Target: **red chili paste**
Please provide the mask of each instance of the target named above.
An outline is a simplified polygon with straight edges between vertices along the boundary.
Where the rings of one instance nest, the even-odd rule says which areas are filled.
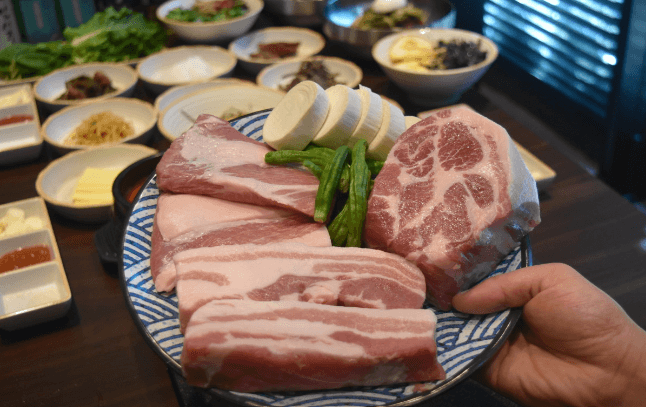
[[[46,245],[36,245],[28,247],[20,248],[7,253],[0,257],[0,273],[30,266],[52,260],[51,248]]]
[[[129,203],[132,203],[135,199],[138,193],[143,186],[146,181],[146,179],[141,179],[143,180],[138,181],[133,188],[129,190],[126,199]]]
[[[0,126],[19,123],[23,123],[28,122],[33,120],[33,116],[29,115],[28,115],[18,114],[20,115],[16,115],[10,116],[0,119]]]

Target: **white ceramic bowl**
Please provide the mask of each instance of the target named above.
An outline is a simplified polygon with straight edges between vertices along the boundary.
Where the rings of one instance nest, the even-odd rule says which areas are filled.
[[[43,140],[40,130],[40,123],[38,111],[35,101],[33,97],[32,88],[29,84],[24,84],[0,89],[0,99],[11,99],[15,104],[4,108],[0,108],[0,119],[16,116],[31,116],[32,120],[19,123],[4,125],[0,126],[0,166],[7,166],[36,159],[42,150]]]
[[[252,82],[236,78],[222,78],[218,79],[215,79],[208,82],[185,85],[174,86],[165,91],[155,99],[154,105],[160,113],[167,108],[170,104],[187,95],[196,91],[201,90],[215,88],[223,86],[239,84],[256,85]]]
[[[90,100],[97,101],[115,97],[130,97],[134,92],[138,79],[136,71],[128,65],[121,63],[92,63],[68,67],[53,71],[37,80],[34,85],[34,95],[39,105],[49,112],[54,112],[68,106],[72,106],[80,104]],[[116,91],[97,97],[89,99],[71,100],[55,100],[59,97],[66,91],[65,82],[72,79],[83,75],[92,77],[98,71],[103,72],[111,81],[112,86]]]
[[[372,49],[373,58],[381,67],[390,80],[405,91],[413,102],[422,106],[440,106],[452,104],[458,101],[462,94],[470,88],[481,78],[498,56],[498,49],[495,43],[489,39],[477,33],[458,29],[441,29],[425,28],[408,30],[384,37],[375,44]],[[414,72],[396,67],[390,62],[389,51],[395,41],[404,36],[414,36],[423,38],[433,43],[443,40],[448,41],[454,40],[463,41],[469,41],[479,43],[480,50],[487,52],[485,60],[475,65],[463,68],[440,70],[429,70],[425,72]]]
[[[284,96],[283,92],[254,85],[239,84],[218,87],[197,91],[187,95],[171,104],[161,113],[158,122],[158,127],[163,136],[172,142],[192,126],[194,120],[201,114],[211,114],[220,117],[230,109],[237,109],[246,114],[275,107]]]
[[[228,49],[235,54],[242,68],[251,73],[256,74],[262,69],[275,63],[299,60],[313,56],[322,51],[325,46],[325,38],[320,34],[307,28],[287,27],[271,27],[252,32],[231,42]],[[299,42],[296,55],[292,57],[264,59],[254,58],[250,56],[258,52],[258,47],[260,43],[273,43],[276,42]]]
[[[244,15],[230,20],[214,22],[184,22],[167,18],[168,13],[172,10],[178,8],[189,9],[195,4],[196,0],[169,0],[162,4],[157,9],[156,14],[157,18],[171,29],[181,38],[192,43],[224,43],[233,39],[249,31],[258,18],[264,6],[263,0],[244,0],[249,10]]]
[[[236,65],[237,59],[233,53],[223,48],[216,46],[181,46],[149,56],[138,63],[136,69],[138,75],[145,87],[156,96],[174,86],[206,82],[217,78],[230,76]]]
[[[0,328],[11,330],[17,329],[54,319],[66,314],[71,304],[71,293],[45,203],[40,196],[0,205],[0,218],[11,218],[11,223],[22,227],[7,229],[4,233],[0,233],[0,256],[22,248],[39,245],[46,245],[50,250],[51,260],[25,267],[0,273]],[[12,211],[19,211],[23,217],[8,214]]]
[[[363,73],[360,67],[352,62],[337,57],[315,56],[304,60],[322,60],[325,66],[330,73],[335,76],[335,80],[352,88],[358,86],[363,78]],[[256,81],[259,85],[280,90],[281,86],[286,86],[293,80],[293,76],[297,73],[303,61],[291,61],[278,63],[267,67],[261,70],[256,79]]]
[[[92,115],[102,112],[109,111],[122,118],[133,127],[134,132],[132,136],[123,139],[117,144],[126,143],[145,143],[152,135],[159,112],[149,103],[137,99],[119,98],[112,98],[99,102],[88,102],[80,105],[67,107],[53,114],[47,118],[42,127],[41,132],[45,141],[54,147],[59,154],[65,154],[72,151],[93,149],[99,146],[71,145],[65,144],[66,138],[85,120]]]
[[[39,173],[36,182],[37,193],[45,200],[50,207],[64,217],[83,223],[95,223],[104,222],[110,219],[113,204],[75,205],[71,199],[79,179],[86,168],[98,168],[122,170],[131,164],[143,158],[158,153],[155,149],[146,146],[121,144],[112,146],[79,151],[68,154],[53,161]]]

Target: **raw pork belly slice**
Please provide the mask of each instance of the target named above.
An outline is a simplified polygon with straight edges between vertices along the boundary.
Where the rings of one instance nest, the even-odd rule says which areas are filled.
[[[199,228],[194,228],[170,240],[164,240],[157,224],[158,213],[156,213],[151,240],[151,250],[150,267],[156,290],[161,292],[170,291],[175,287],[176,271],[173,262],[173,256],[180,251],[203,247],[210,247],[224,245],[235,245],[249,243],[259,245],[283,241],[294,241],[313,246],[331,246],[329,234],[326,227],[301,214],[293,214],[287,217],[251,219],[207,225]]]
[[[164,241],[169,241],[193,229],[221,223],[254,219],[264,219],[286,217],[294,215],[294,212],[272,207],[265,207],[228,201],[211,197],[188,194],[172,194],[162,192],[158,198],[155,219],[155,224],[158,228]]]
[[[428,299],[442,309],[450,309],[453,295],[476,283],[492,271],[503,257],[515,247],[520,239],[540,222],[538,195],[535,182],[506,131],[500,126],[468,108],[459,107],[441,110],[411,127],[400,136],[389,154],[382,170],[375,180],[365,223],[365,239],[369,246],[396,253],[415,263],[425,273]]]
[[[276,301],[265,302],[241,300],[212,301],[198,309],[191,318],[186,330],[181,361],[184,374],[190,385],[246,392],[330,389],[351,386],[374,386],[398,383],[442,380],[446,374],[436,358],[435,332],[436,318],[433,312],[427,309],[403,309],[387,310],[347,307],[338,307],[304,302]]]
[[[160,189],[171,192],[211,196],[231,201],[247,203],[263,206],[276,206],[291,209],[313,217],[315,198],[319,183],[318,179],[308,171],[286,166],[275,166],[266,164],[263,159],[266,153],[273,150],[265,144],[251,139],[231,127],[229,123],[214,116],[202,114],[188,131],[174,141],[165,153],[156,168],[157,182]]]
[[[260,246],[248,245],[222,246],[189,250],[176,254],[173,259],[177,273],[176,289],[178,300],[180,322],[183,329],[195,310],[212,300],[235,299],[262,301],[301,301],[332,305],[385,309],[402,308],[422,308],[426,292],[424,276],[420,270],[400,256],[373,249],[336,247],[313,247],[298,243],[277,243]]]

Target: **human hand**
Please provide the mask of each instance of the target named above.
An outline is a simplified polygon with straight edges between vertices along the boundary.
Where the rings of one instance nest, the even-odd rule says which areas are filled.
[[[523,313],[518,325],[498,352],[480,371],[482,382],[524,405],[533,406],[549,405],[590,406],[613,406],[644,405],[646,401],[646,332],[637,326],[612,299],[569,266],[561,264],[545,264],[521,269],[486,280],[473,288],[454,297],[453,305],[458,311],[474,314],[484,314],[512,307],[523,307]]]

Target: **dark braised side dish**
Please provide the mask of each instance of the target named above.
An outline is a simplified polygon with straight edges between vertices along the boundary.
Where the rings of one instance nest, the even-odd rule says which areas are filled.
[[[488,52],[479,50],[479,42],[465,41],[459,42],[455,40],[448,42],[440,41],[438,46],[445,49],[445,53],[442,61],[445,69],[452,69],[465,67],[474,65],[484,61]]]
[[[116,90],[112,85],[110,80],[104,73],[97,71],[92,78],[84,75],[66,81],[66,92],[56,100],[77,100],[101,96],[116,91]]]
[[[284,91],[288,91],[299,83],[306,80],[314,81],[324,89],[326,89],[334,85],[341,83],[335,79],[338,74],[330,73],[326,67],[323,61],[317,60],[305,61],[301,63],[298,71],[294,74],[294,78],[288,85],[280,86],[280,89]]]
[[[258,52],[250,55],[250,57],[254,58],[263,59],[270,59],[291,57],[296,55],[298,47],[301,44],[298,42],[275,42],[271,43],[260,43],[258,46]]]

